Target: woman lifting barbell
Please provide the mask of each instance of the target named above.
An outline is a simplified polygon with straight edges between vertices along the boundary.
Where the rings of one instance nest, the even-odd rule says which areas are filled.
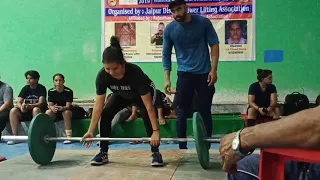
[[[157,118],[154,103],[156,99],[156,89],[154,83],[149,78],[141,69],[139,66],[126,62],[118,38],[113,35],[110,40],[111,45],[104,50],[102,60],[104,67],[99,72],[96,79],[96,99],[93,110],[91,123],[87,133],[83,136],[82,140],[87,147],[92,146],[92,141],[83,141],[87,138],[92,138],[98,123],[100,119],[100,137],[110,137],[111,127],[111,122],[114,116],[121,110],[129,105],[133,104],[139,108],[143,119],[147,134],[151,139],[150,144],[153,158],[152,162],[152,166],[162,166],[163,164],[162,156],[159,152],[160,139]],[[91,164],[94,165],[101,165],[108,162],[108,141],[100,141],[100,152],[92,159]],[[107,88],[109,88],[114,94],[108,101],[106,105],[104,106]]]

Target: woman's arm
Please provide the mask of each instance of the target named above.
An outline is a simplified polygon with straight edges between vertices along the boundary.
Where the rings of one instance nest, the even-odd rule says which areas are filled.
[[[277,97],[277,93],[273,93],[269,96],[272,96],[270,98],[271,102],[270,103],[270,107],[275,108],[277,105],[277,101],[278,101]]]
[[[260,107],[256,105],[255,100],[255,96],[253,95],[248,95],[248,102],[250,107],[256,110],[259,110]]]
[[[147,110],[152,126],[154,132],[159,130],[158,127],[157,117],[154,105],[153,106],[152,100],[151,93],[148,93],[148,94],[141,96],[143,102]]]

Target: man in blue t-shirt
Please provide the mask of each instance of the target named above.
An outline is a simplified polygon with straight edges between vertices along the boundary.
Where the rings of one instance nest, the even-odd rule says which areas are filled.
[[[212,125],[211,108],[213,96],[215,92],[215,84],[217,80],[217,73],[219,54],[219,41],[215,30],[210,20],[202,16],[196,15],[192,15],[188,13],[188,7],[184,0],[174,0],[169,3],[169,8],[175,20],[169,23],[166,27],[164,32],[163,51],[163,67],[165,71],[165,75],[166,79],[165,84],[165,93],[170,94],[171,81],[170,80],[172,47],[176,48],[175,49],[178,67],[177,92],[177,133],[178,137],[182,138],[186,137],[186,121],[193,95],[195,90],[197,93],[197,110],[201,115],[206,127],[207,135],[211,137],[212,131]],[[187,142],[179,142],[179,149],[187,149]],[[212,60],[212,66],[210,60],[210,56]],[[208,47],[210,45],[210,53]]]

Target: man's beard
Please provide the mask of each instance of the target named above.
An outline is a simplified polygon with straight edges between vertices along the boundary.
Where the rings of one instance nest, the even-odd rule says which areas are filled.
[[[181,16],[175,18],[176,21],[181,22],[185,21],[185,20],[187,16],[187,14],[185,14]]]

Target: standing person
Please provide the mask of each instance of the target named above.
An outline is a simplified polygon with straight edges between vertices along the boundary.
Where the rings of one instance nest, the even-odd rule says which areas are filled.
[[[0,138],[2,132],[5,128],[7,124],[9,121],[9,114],[10,110],[13,106],[13,90],[11,86],[4,82],[3,83],[0,79]]]
[[[111,131],[111,122],[116,114],[124,108],[130,105],[135,104],[139,109],[144,122],[147,134],[151,139],[150,143],[153,159],[151,165],[154,166],[162,166],[163,164],[162,156],[159,151],[160,139],[159,131],[156,112],[154,105],[154,102],[156,98],[156,89],[153,83],[145,73],[141,69],[139,66],[126,62],[118,39],[114,36],[111,37],[111,45],[104,50],[103,55],[103,60],[102,60],[104,67],[99,72],[96,79],[96,99],[93,110],[91,123],[87,133],[83,137],[82,141],[89,147],[92,145],[92,141],[85,141],[86,138],[92,138],[100,119],[100,137],[110,137]],[[92,159],[91,164],[94,165],[101,165],[108,162],[108,141],[102,141],[100,144],[100,152]],[[104,105],[107,88],[108,88],[114,93],[108,100],[105,106]]]
[[[21,121],[31,121],[33,117],[40,113],[44,113],[47,109],[47,105],[46,100],[47,93],[46,89],[43,85],[39,83],[40,75],[37,71],[33,70],[32,70],[25,72],[25,77],[27,81],[27,85],[24,86],[21,90],[18,96],[18,98],[17,107],[15,107],[10,110],[10,122],[13,136],[19,135],[18,134],[18,127]],[[16,143],[15,141],[8,141],[7,143],[8,145],[12,145]]]
[[[170,78],[172,49],[174,45],[178,65],[177,92],[177,132],[179,138],[186,138],[186,121],[194,91],[197,91],[197,110],[201,115],[206,126],[207,136],[211,136],[212,132],[212,123],[211,108],[213,96],[215,92],[215,84],[217,80],[217,74],[219,54],[219,41],[215,30],[210,20],[202,16],[196,15],[192,15],[188,13],[188,7],[184,0],[177,0],[169,2],[169,7],[175,20],[171,22],[167,25],[164,33],[163,52],[163,65],[165,72],[165,93],[170,94],[171,83]],[[187,142],[179,142],[179,149],[187,149]],[[208,44],[210,47],[211,55],[209,52]],[[210,62],[210,56],[212,60],[212,65]]]
[[[68,137],[72,137],[72,126],[71,121],[72,117],[72,113],[73,91],[69,88],[65,86],[64,87],[65,79],[64,75],[63,75],[59,73],[53,76],[54,86],[54,87],[49,89],[48,92],[48,108],[50,108],[46,111],[46,115],[47,114],[56,120],[64,120],[66,136]],[[68,140],[67,140],[63,143],[65,144],[69,144],[72,142]]]

